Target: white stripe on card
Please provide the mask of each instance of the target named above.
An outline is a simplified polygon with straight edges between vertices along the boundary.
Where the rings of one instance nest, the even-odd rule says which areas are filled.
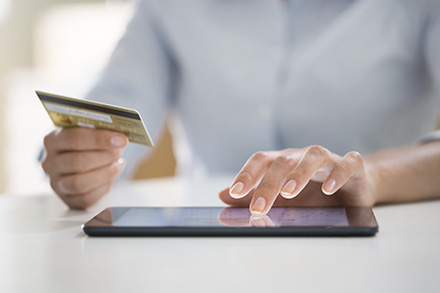
[[[44,101],[45,108],[49,111],[75,116],[86,118],[90,119],[109,123],[113,123],[113,122],[110,116],[93,112],[73,108],[51,103],[45,102]]]

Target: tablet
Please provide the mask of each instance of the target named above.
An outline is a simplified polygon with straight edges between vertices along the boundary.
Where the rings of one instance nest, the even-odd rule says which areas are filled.
[[[91,236],[372,236],[378,232],[378,224],[370,207],[273,207],[267,215],[261,216],[250,215],[249,208],[221,207],[112,207],[104,210],[82,226],[84,232]]]

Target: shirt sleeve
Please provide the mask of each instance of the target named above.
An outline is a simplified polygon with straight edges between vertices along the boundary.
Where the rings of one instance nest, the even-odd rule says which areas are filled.
[[[427,67],[436,91],[437,105],[440,110],[440,45],[440,1],[431,1],[433,4],[429,12],[429,16],[427,20],[427,25],[425,39],[425,55]]]
[[[125,33],[119,42],[108,63],[102,72],[96,84],[85,98],[139,110],[142,117],[152,137],[157,140],[158,135],[163,126],[167,109],[171,106],[173,81],[175,77],[176,67],[163,34],[158,23],[158,19],[153,6],[149,0],[138,0],[135,5],[134,14],[126,29]],[[150,150],[146,147],[134,144],[128,144],[124,156],[127,161],[126,168],[121,177],[131,177],[141,157],[147,155]]]
[[[440,1],[432,0],[427,10],[427,16],[425,24],[426,29],[424,37],[424,54],[427,68],[432,81],[435,93],[436,102],[437,116],[440,117],[440,46]],[[427,134],[419,140],[421,143],[425,143],[440,139],[440,129]]]

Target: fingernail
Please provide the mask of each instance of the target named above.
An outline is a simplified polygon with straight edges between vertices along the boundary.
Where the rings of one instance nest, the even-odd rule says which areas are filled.
[[[234,186],[230,189],[230,193],[231,197],[235,198],[239,198],[241,197],[244,186],[245,185],[241,182],[237,182],[237,183],[233,185]]]
[[[325,185],[323,189],[323,191],[326,195],[330,195],[333,194],[334,190],[336,186],[336,181],[333,179],[329,179]]]
[[[125,166],[125,160],[123,158],[119,158],[119,159],[114,163],[116,167],[120,172]]]
[[[289,180],[282,189],[280,193],[281,193],[282,196],[287,198],[291,198],[295,189],[297,184],[295,180]]]
[[[262,213],[265,207],[266,203],[265,199],[263,197],[259,197],[254,203],[252,207],[251,208],[251,213],[255,213],[259,214]]]
[[[125,146],[127,142],[126,138],[125,138],[121,136],[114,136],[111,138],[111,142],[113,146],[117,147],[121,147]]]

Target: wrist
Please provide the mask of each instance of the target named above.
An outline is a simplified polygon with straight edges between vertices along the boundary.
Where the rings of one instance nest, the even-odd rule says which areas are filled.
[[[369,181],[370,190],[371,206],[373,206],[379,203],[383,202],[383,178],[384,176],[382,171],[378,164],[375,162],[366,158],[365,161],[365,170],[367,177]]]

